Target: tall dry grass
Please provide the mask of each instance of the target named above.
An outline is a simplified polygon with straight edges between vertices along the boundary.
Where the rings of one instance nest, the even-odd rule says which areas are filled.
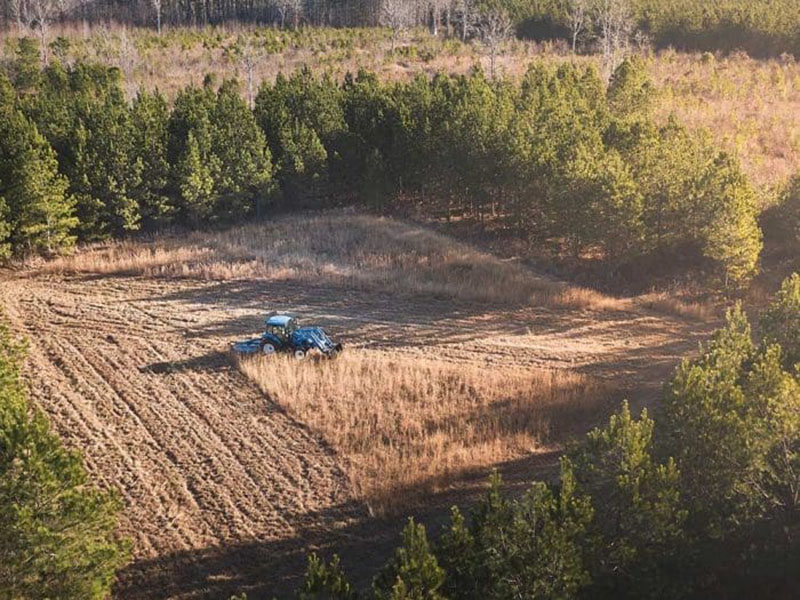
[[[403,511],[431,493],[446,487],[466,472],[522,457],[543,448],[557,446],[568,435],[579,432],[604,409],[610,392],[590,378],[571,372],[456,364],[398,354],[363,350],[349,350],[334,361],[299,362],[283,357],[242,359],[239,367],[271,398],[329,442],[342,459],[357,497],[365,501],[373,512],[380,514]]]
[[[149,242],[121,242],[88,247],[71,256],[55,259],[42,267],[45,271],[59,273],[135,274],[151,277],[186,277],[215,280],[246,279],[289,280],[349,286],[399,293],[434,294],[456,299],[603,310],[623,308],[627,303],[592,290],[573,286],[537,275],[523,265],[505,261],[423,227],[391,219],[343,211],[332,211],[310,215],[295,215],[215,233],[197,233]]]

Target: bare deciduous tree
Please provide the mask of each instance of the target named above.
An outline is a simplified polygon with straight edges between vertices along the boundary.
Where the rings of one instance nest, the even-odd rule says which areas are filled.
[[[253,36],[246,35],[240,37],[239,43],[237,44],[239,57],[245,72],[247,87],[248,106],[252,109],[254,105],[255,93],[255,70],[259,62],[263,56],[263,47],[255,43]]]
[[[474,0],[459,0],[458,8],[458,12],[460,16],[461,36],[462,42],[466,41],[472,30],[475,22],[475,11]]]
[[[280,27],[282,30],[285,26],[286,18],[291,10],[292,4],[292,0],[275,0],[273,4],[274,9],[277,11],[280,21]]]
[[[496,58],[504,42],[508,40],[512,32],[513,24],[510,13],[498,2],[489,2],[482,10],[476,21],[476,28],[480,38],[489,50],[490,60],[490,77],[495,78],[495,72]]]
[[[120,70],[124,76],[124,83],[127,95],[129,99],[134,97],[138,87],[135,77],[135,71],[140,62],[138,51],[133,41],[126,28],[123,28],[119,34],[119,40],[117,50],[116,62]]]
[[[156,12],[157,28],[158,35],[160,36],[162,32],[162,16],[163,0],[151,0],[152,5]]]
[[[408,0],[382,0],[381,9],[379,16],[379,24],[390,29],[392,33],[391,40],[391,51],[394,52],[397,38],[404,31],[408,28],[411,22],[413,8]]]
[[[53,21],[80,6],[85,0],[24,0],[19,4],[24,5],[29,21],[31,27],[35,26],[38,30],[40,39],[41,48],[45,62],[47,62],[47,43],[50,27]]]
[[[569,0],[567,7],[568,16],[571,35],[572,50],[574,54],[577,46],[577,40],[581,33],[585,30],[587,23],[590,19],[590,0]]]
[[[624,58],[628,50],[631,36],[634,26],[632,11],[628,0],[598,0],[596,6],[597,20],[600,36],[600,41],[606,75],[608,78]]]
[[[289,4],[291,9],[293,21],[293,29],[297,30],[300,20],[303,16],[304,12],[304,0],[290,0]]]
[[[18,31],[20,35],[24,35],[24,33],[32,27],[33,22],[29,5],[28,0],[9,0],[9,7],[10,15],[16,22]]]

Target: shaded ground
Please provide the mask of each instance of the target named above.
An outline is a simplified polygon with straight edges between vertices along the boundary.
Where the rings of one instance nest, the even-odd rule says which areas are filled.
[[[605,312],[556,310],[515,306],[498,307],[427,296],[406,296],[294,284],[257,281],[210,282],[111,276],[49,279],[33,276],[3,281],[0,298],[14,329],[30,338],[29,376],[34,400],[44,409],[66,442],[83,450],[89,470],[100,483],[120,488],[125,504],[122,531],[134,539],[136,562],[123,573],[117,594],[123,598],[220,597],[241,589],[255,599],[283,593],[293,585],[309,548],[336,549],[357,577],[384,558],[402,524],[371,519],[350,497],[347,479],[325,441],[288,416],[234,368],[226,350],[230,341],[258,332],[268,310],[285,310],[319,321],[349,346],[384,347],[455,362],[472,361],[487,366],[510,364],[576,370],[607,379],[626,391],[635,406],[651,401],[680,356],[693,350],[711,327],[638,309]],[[423,516],[428,522],[440,520],[443,507],[472,498],[485,479],[480,473],[430,503],[432,508]],[[546,474],[557,459],[552,454],[500,466],[511,484],[520,486],[535,474]]]

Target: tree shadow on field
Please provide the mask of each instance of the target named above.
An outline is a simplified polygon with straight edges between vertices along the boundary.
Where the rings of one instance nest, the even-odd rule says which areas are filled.
[[[400,541],[400,534],[409,515],[426,525],[430,537],[436,540],[449,522],[450,508],[458,504],[466,514],[484,491],[492,468],[466,471],[457,484],[443,492],[430,492],[437,482],[424,481],[414,486],[392,491],[417,500],[416,507],[402,513],[383,517],[369,517],[363,504],[355,502],[332,507],[320,512],[297,515],[302,523],[345,522],[342,527],[298,526],[294,537],[281,539],[254,539],[199,549],[180,551],[153,558],[136,560],[119,573],[114,596],[127,600],[141,600],[157,598],[206,599],[226,599],[235,594],[247,593],[248,600],[291,598],[302,581],[308,554],[314,552],[327,559],[337,553],[351,582],[359,589],[366,589],[377,571],[389,558]],[[517,497],[526,491],[535,479],[553,480],[557,475],[559,452],[551,451],[495,465],[504,480],[504,488],[510,496]]]

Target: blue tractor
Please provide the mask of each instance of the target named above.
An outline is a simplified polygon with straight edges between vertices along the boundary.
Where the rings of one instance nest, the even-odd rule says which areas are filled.
[[[266,330],[260,337],[235,343],[232,348],[237,353],[245,355],[261,354],[270,356],[279,352],[292,354],[296,360],[302,360],[316,352],[329,358],[334,358],[342,351],[342,345],[332,341],[321,327],[315,326],[302,326],[296,317],[283,314],[273,314],[266,319]]]

